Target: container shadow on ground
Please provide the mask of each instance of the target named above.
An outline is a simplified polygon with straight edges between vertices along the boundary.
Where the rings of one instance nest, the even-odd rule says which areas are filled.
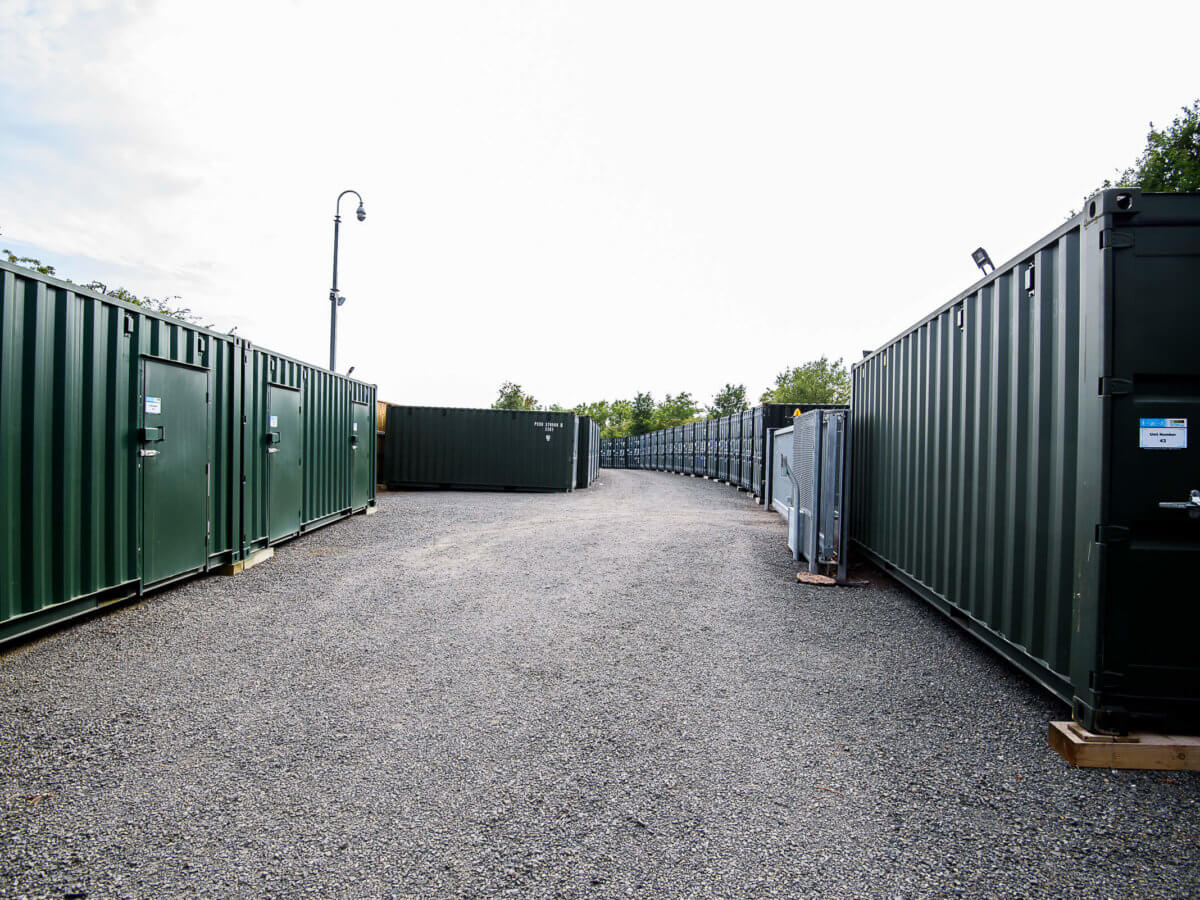
[[[882,896],[953,892],[1037,896],[1182,896],[1200,891],[1196,774],[1071,770],[1046,747],[1046,724],[1066,709],[875,569],[866,588],[830,589],[796,584],[781,520],[725,485],[665,473],[604,470],[596,487],[572,494],[402,493],[381,495],[379,515],[348,520],[279,548],[276,558],[236,578],[196,580],[0,656],[0,806],[6,838],[0,869],[0,893],[40,895],[283,894],[592,896],[596,894]]]

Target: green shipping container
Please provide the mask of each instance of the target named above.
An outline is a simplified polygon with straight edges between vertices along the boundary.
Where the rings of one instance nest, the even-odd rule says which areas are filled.
[[[258,487],[245,469],[247,444],[256,441],[247,421],[246,394],[253,382],[244,341],[172,319],[21,267],[0,263],[0,644],[62,620],[244,558],[249,544],[244,513]],[[363,384],[357,390],[373,396],[373,388]]]
[[[244,406],[246,437],[242,450],[248,489],[243,521],[244,553],[250,553],[375,505],[375,387],[253,345],[243,346],[246,373]]]
[[[1194,579],[1200,563],[1200,442],[1188,427],[1200,422],[1200,360],[1194,344],[1200,329],[1200,194],[1150,194],[1123,188],[1098,192],[1076,216],[853,367],[853,538],[867,555],[1069,704],[1079,722],[1094,730],[1200,731],[1200,615]]]
[[[573,413],[390,405],[388,409],[382,480],[391,487],[410,487],[552,491],[571,491],[575,487],[577,459],[577,416]],[[602,444],[603,451],[612,444]]]

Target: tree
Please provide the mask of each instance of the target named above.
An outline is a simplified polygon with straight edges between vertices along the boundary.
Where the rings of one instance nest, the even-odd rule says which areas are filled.
[[[7,248],[5,248],[1,251],[6,257],[8,262],[14,264],[24,266],[32,269],[40,274],[51,276],[55,275],[55,267],[48,264],[43,264],[40,260],[30,257],[20,257]]]
[[[698,418],[699,409],[689,392],[684,391],[675,396],[667,394],[662,402],[656,407],[653,422],[654,429],[660,429],[688,423]]]
[[[652,394],[640,392],[635,397],[632,406],[629,431],[629,435],[639,435],[648,433],[654,430],[653,420],[655,407]]]
[[[849,403],[851,387],[850,375],[841,358],[831,363],[825,356],[818,359],[793,368],[786,369],[777,375],[774,387],[764,392],[759,400],[764,403]]]
[[[609,406],[609,416],[607,424],[602,430],[602,437],[623,437],[628,435],[633,413],[633,404],[627,400],[613,400]]]
[[[499,389],[497,401],[492,404],[492,409],[519,410],[533,410],[537,408],[537,400],[531,395],[525,394],[521,386],[513,382],[505,382]]]
[[[585,415],[590,417],[600,428],[602,432],[607,425],[611,413],[609,403],[602,400],[593,403],[579,404],[572,410],[578,415]]]
[[[707,408],[707,418],[714,419],[734,413],[743,411],[749,408],[746,398],[746,389],[744,384],[735,385],[727,383],[721,391],[716,394],[711,405]]]
[[[1118,176],[1115,185],[1107,179],[1103,186],[1139,186],[1143,191],[1162,192],[1187,192],[1200,190],[1200,99],[1196,99],[1190,108],[1185,106],[1169,127],[1159,130],[1150,122],[1146,146],[1136,163]]]
[[[104,293],[108,296],[145,309],[203,327],[211,327],[211,323],[202,323],[200,318],[189,308],[177,304],[182,299],[178,296],[159,298],[138,296],[126,288],[120,287],[110,291],[100,282],[93,281],[83,286]],[[42,263],[39,259],[19,256],[5,247],[2,252],[10,263],[24,266],[44,275],[55,276],[56,271],[54,266]],[[64,282],[73,283],[70,279],[59,276]]]

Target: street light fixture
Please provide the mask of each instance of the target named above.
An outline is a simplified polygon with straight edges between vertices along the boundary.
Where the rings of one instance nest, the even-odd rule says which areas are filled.
[[[362,198],[357,191],[347,190],[339,194],[335,208],[334,229],[333,262],[332,284],[329,296],[331,307],[330,349],[330,360],[329,367],[331,371],[336,371],[336,339],[337,309],[346,299],[338,294],[337,283],[339,231],[340,225],[340,201],[347,194],[353,194],[360,200],[356,212],[357,219],[361,222],[365,220],[366,216]]]

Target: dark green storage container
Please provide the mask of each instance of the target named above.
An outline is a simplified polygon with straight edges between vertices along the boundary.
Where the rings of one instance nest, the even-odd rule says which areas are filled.
[[[694,473],[694,459],[695,433],[694,422],[681,426],[683,450],[680,471],[684,474],[690,475]]]
[[[411,487],[548,491],[570,491],[575,487],[577,426],[575,413],[390,405],[387,415],[382,481],[395,488]]]
[[[744,410],[739,414],[740,424],[740,442],[738,448],[738,476],[736,482],[737,486],[748,491],[752,489],[752,480],[754,437],[754,414],[752,410]]]
[[[0,643],[104,605],[244,558],[252,541],[245,527],[256,489],[244,450],[251,440],[246,397],[254,378],[245,341],[165,317],[81,287],[0,262]],[[309,486],[317,506],[326,486],[318,472]],[[372,401],[374,388],[354,382],[362,396]],[[374,481],[367,484],[364,506],[374,501]]]
[[[344,517],[375,503],[375,387],[248,343],[242,349],[245,365],[245,438],[242,449],[247,488],[243,530],[245,541],[243,552],[249,553]]]
[[[730,448],[730,429],[731,417],[728,415],[720,417],[717,421],[718,433],[717,466],[717,478],[721,481],[728,481],[730,468],[729,452]]]
[[[1067,702],[1080,722],[1094,730],[1200,731],[1200,608],[1194,583],[1200,551],[1200,443],[1187,427],[1200,421],[1200,358],[1194,343],[1200,328],[1200,194],[1145,194],[1133,188],[1100,191],[1085,204],[1085,210],[853,367],[853,538],[869,557]]]

